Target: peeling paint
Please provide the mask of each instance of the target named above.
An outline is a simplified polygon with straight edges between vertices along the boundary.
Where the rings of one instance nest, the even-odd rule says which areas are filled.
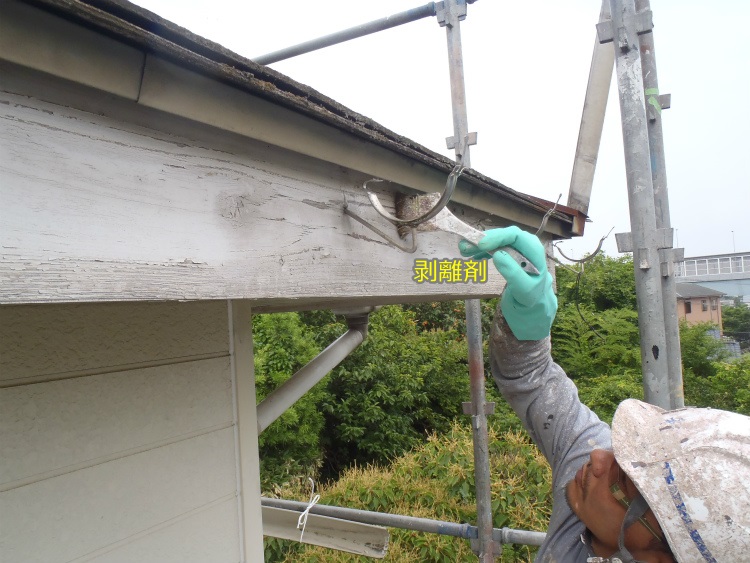
[[[689,514],[693,520],[706,521],[709,517],[709,511],[702,499],[688,496],[689,495],[683,493],[682,497]]]
[[[331,208],[330,204],[328,204],[320,202],[307,199],[304,199],[300,202],[306,204],[319,209],[323,209],[325,210]]]
[[[357,239],[375,243],[387,246],[389,246],[388,243],[365,236],[354,233],[347,233],[347,236]]]

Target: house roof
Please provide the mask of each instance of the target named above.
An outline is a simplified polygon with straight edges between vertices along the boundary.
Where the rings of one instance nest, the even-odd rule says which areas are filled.
[[[676,283],[676,293],[678,299],[688,299],[706,297],[717,297],[725,295],[725,293],[702,286],[698,284],[690,283]]]
[[[455,164],[452,160],[386,128],[372,120],[340,104],[327,96],[268,67],[256,63],[125,0],[23,0],[28,3],[51,12],[150,53],[160,56],[180,66],[227,84],[348,133],[352,134],[435,169],[449,173]],[[567,226],[566,230],[571,236],[582,235],[586,216],[577,210],[536,197],[521,193],[470,168],[463,173],[462,181],[533,211],[544,213],[554,207],[553,218]]]

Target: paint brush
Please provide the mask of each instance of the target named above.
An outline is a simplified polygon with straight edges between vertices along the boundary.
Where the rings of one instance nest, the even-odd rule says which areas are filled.
[[[418,224],[419,231],[442,231],[456,234],[475,245],[484,237],[484,232],[472,227],[455,216],[448,208],[444,207],[437,215]],[[396,199],[396,215],[401,219],[410,219],[420,216],[427,210],[433,207],[441,195],[439,193],[419,196],[401,196]],[[509,254],[521,267],[524,271],[532,275],[539,275],[538,269],[523,255],[512,247],[507,246],[496,250],[501,250]]]

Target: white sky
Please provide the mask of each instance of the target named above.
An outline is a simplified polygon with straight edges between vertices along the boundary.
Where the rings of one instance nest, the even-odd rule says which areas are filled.
[[[561,203],[566,202],[601,0],[479,0],[468,7],[468,15],[461,28],[465,69],[469,130],[478,132],[478,143],[471,151],[471,167],[519,191],[554,201],[562,193]],[[750,250],[750,41],[746,26],[750,18],[750,3],[745,0],[651,0],[660,91],[672,94],[672,108],[662,113],[672,227],[677,228],[677,243],[688,256]],[[271,65],[277,70],[433,150],[453,158],[443,139],[453,134],[445,32],[433,17]],[[138,4],[198,34],[250,58],[426,4],[427,0],[136,0]],[[615,227],[604,248],[609,255],[617,256],[614,233],[630,231],[618,98],[613,85],[610,95],[585,237],[561,245],[566,254],[577,256],[593,251],[600,237]]]

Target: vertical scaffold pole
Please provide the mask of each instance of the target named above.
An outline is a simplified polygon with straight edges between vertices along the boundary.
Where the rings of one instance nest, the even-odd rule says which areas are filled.
[[[666,233],[665,248],[660,250],[660,259],[665,329],[667,344],[667,361],[668,365],[670,404],[673,409],[684,407],[681,349],[679,335],[679,324],[676,299],[676,284],[674,266],[675,262],[681,261],[685,251],[673,248],[673,231],[671,227],[661,112],[670,106],[670,96],[659,93],[653,31],[642,35],[639,39],[643,85],[645,94],[653,188],[655,201],[656,227]],[[636,12],[642,14],[650,12],[650,0],[636,0]]]
[[[478,554],[481,563],[492,563],[495,558],[495,545],[492,532],[491,489],[485,391],[484,363],[482,348],[481,314],[480,301],[473,299],[465,301],[471,396],[471,403],[467,405],[472,417],[472,425],[475,471],[475,490],[477,501]],[[470,145],[476,144],[476,134],[468,132],[468,126],[460,26],[460,21],[466,18],[467,0],[445,0],[436,14],[439,24],[446,28],[454,128],[453,136],[446,139],[448,148],[455,150],[456,162],[470,168]]]
[[[634,0],[611,0],[611,20],[608,30],[605,22],[599,24],[600,40],[614,40],[616,69],[621,115],[630,214],[631,232],[617,235],[618,249],[622,252],[633,251],[645,400],[666,409],[671,408],[667,345],[666,341],[662,289],[660,250],[666,247],[663,231],[657,228],[646,113],[638,34],[651,31],[650,14],[637,14]]]
[[[487,422],[487,414],[491,414],[494,404],[486,404],[484,364],[482,346],[481,313],[480,300],[472,299],[465,302],[466,316],[471,403],[464,403],[464,414],[471,414],[473,441],[475,482],[477,505],[477,523],[479,543],[479,560],[483,563],[492,563],[495,559],[495,545],[492,532],[493,527],[491,501],[491,478],[489,466],[489,446]]]

